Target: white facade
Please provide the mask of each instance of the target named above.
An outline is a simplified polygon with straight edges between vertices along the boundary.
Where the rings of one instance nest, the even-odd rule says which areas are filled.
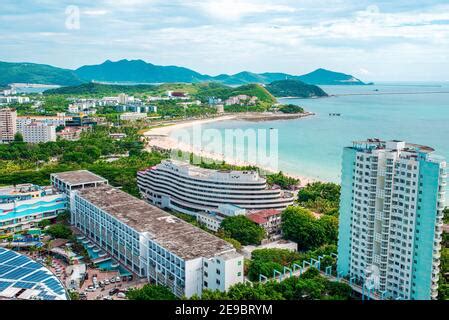
[[[132,112],[128,112],[120,115],[120,120],[125,121],[136,121],[142,119],[146,119],[147,117],[148,116],[144,113]]]
[[[172,209],[179,212],[194,215],[199,212],[215,212],[221,204],[232,204],[247,210],[258,209],[283,209],[294,203],[294,194],[277,188],[269,188],[264,178],[260,177],[257,171],[224,171],[204,169],[179,161],[165,160],[158,165],[147,170],[139,172],[137,178],[139,189],[144,199],[155,205]]]
[[[199,222],[208,228],[208,229],[216,232],[220,227],[222,222],[226,217],[230,217],[240,215],[246,215],[246,210],[242,208],[235,206],[227,204],[222,204],[224,205],[219,205],[218,209],[214,212],[198,212],[196,215],[198,223]]]
[[[138,276],[147,278],[149,282],[167,286],[175,295],[190,297],[195,294],[201,296],[203,289],[210,289],[226,290],[229,286],[243,281],[243,257],[228,243],[161,210],[108,185],[75,190],[71,192],[72,204],[71,208],[72,224],[93,242],[112,257]],[[210,270],[204,266],[204,262],[214,267]],[[206,278],[214,280],[210,285]]]
[[[440,247],[444,199],[445,171],[446,163],[431,156],[432,148],[396,141],[382,142],[375,138],[364,142],[355,142],[353,147],[345,148],[343,164],[341,205],[340,209],[338,269],[340,273],[364,282],[369,281],[373,287],[381,292],[386,292],[389,297],[405,299],[430,299],[436,297],[439,268]]]
[[[41,123],[33,123],[26,125],[22,125],[18,128],[18,132],[22,133],[24,142],[31,143],[43,143],[52,141],[56,141],[56,127],[53,125],[49,125]]]

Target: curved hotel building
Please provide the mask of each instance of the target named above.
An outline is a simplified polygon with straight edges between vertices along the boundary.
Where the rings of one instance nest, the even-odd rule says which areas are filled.
[[[203,169],[180,161],[170,160],[164,160],[158,165],[138,173],[137,178],[138,186],[143,198],[153,204],[163,208],[169,208],[184,213],[195,215],[199,212],[207,212],[216,211],[220,205],[231,204],[247,210],[278,209],[283,209],[290,205],[294,202],[294,194],[276,187],[271,188],[267,186],[266,179],[260,176],[257,171],[230,171]]]

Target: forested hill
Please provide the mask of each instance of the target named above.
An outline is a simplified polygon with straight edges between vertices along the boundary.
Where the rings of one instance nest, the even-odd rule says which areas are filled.
[[[319,87],[315,85],[310,85],[300,81],[294,80],[282,80],[273,82],[266,86],[266,88],[273,96],[278,97],[298,97],[302,98],[321,97],[327,96],[327,93],[325,92]]]

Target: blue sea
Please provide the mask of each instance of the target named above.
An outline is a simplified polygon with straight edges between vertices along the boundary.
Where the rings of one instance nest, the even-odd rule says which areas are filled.
[[[253,122],[237,120],[218,122],[202,125],[203,129],[210,128],[224,129],[271,128],[278,129],[278,151],[279,155],[278,168],[287,173],[296,174],[326,181],[340,182],[341,160],[343,147],[351,145],[352,141],[374,137],[382,139],[399,139],[414,143],[427,145],[437,149],[435,153],[449,159],[449,82],[444,83],[380,83],[370,86],[321,86],[331,97],[316,99],[279,99],[279,102],[299,105],[308,111],[316,113],[316,115],[301,119],[259,122]],[[342,116],[329,116],[329,113],[340,113]]]

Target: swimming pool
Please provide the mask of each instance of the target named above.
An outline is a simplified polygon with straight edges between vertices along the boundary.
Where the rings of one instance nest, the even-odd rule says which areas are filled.
[[[119,271],[120,276],[128,276],[132,275],[129,271],[119,264],[115,262],[110,258],[108,256],[106,259],[106,253],[98,249],[98,247],[93,245],[90,241],[82,241],[83,245],[86,249],[91,260],[94,260],[99,258],[105,256],[105,260],[101,261],[95,265],[100,269],[106,270],[108,271],[112,271],[116,270]]]
[[[110,257],[109,259],[101,262],[95,265],[100,269],[102,269],[110,271],[118,270],[120,274],[120,276],[128,276],[132,275],[129,271],[119,264],[118,263],[116,267],[116,264]]]

